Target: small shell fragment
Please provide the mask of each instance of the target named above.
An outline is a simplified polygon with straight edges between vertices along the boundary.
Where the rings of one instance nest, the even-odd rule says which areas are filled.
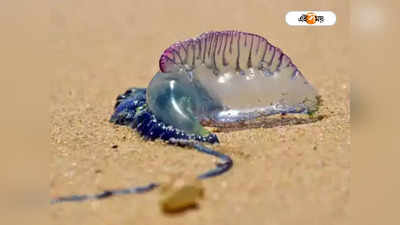
[[[166,183],[161,186],[161,193],[160,206],[163,211],[167,213],[178,212],[197,205],[198,200],[202,199],[204,195],[204,188],[200,180],[193,178],[186,178],[181,177],[177,178],[171,178],[169,182]]]

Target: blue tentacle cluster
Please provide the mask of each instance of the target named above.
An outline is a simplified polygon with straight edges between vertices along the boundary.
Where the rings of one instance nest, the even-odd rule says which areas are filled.
[[[130,88],[125,93],[118,96],[117,101],[114,108],[114,112],[110,119],[111,122],[121,125],[125,125],[137,130],[140,135],[145,139],[155,140],[155,139],[159,138],[165,141],[168,141],[172,139],[185,140],[192,140],[211,143],[219,143],[218,137],[214,134],[209,134],[208,136],[204,136],[189,134],[179,129],[173,127],[157,119],[146,104],[146,88]]]

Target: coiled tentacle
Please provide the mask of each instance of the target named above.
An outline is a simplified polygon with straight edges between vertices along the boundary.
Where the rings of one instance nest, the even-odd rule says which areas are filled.
[[[112,122],[121,125],[125,125],[137,130],[140,135],[145,139],[154,140],[158,138],[167,141],[173,138],[183,140],[193,140],[203,142],[207,142],[212,144],[219,143],[219,141],[216,135],[211,133],[206,136],[195,134],[189,134],[180,129],[174,127],[156,118],[154,114],[150,110],[146,102],[146,89],[142,88],[133,88],[128,90],[123,94],[117,97],[117,102],[115,106],[115,111],[110,120]]]

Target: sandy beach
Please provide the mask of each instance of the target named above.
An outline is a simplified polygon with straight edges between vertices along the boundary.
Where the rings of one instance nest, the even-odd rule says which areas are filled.
[[[61,2],[50,10],[52,29],[49,43],[56,54],[52,58],[57,69],[51,81],[50,110],[51,152],[50,177],[50,196],[58,196],[86,193],[96,193],[108,189],[142,185],[176,174],[194,176],[215,166],[214,158],[189,149],[168,145],[160,141],[145,141],[134,131],[129,128],[114,125],[108,122],[117,95],[132,87],[146,87],[158,69],[158,60],[163,50],[176,41],[194,37],[205,31],[234,29],[259,34],[288,54],[307,79],[319,92],[323,100],[323,104],[318,114],[324,118],[310,123],[298,124],[276,123],[272,126],[217,132],[221,143],[215,149],[232,157],[235,164],[229,172],[221,176],[203,181],[205,195],[197,208],[171,215],[161,212],[158,203],[161,194],[157,190],[141,195],[118,196],[104,200],[51,205],[51,224],[88,224],[105,225],[128,224],[217,224],[278,224],[345,224],[347,220],[351,163],[350,158],[350,78],[348,72],[348,8],[347,3],[314,1],[301,2],[293,1],[241,1],[217,2],[209,0],[201,1],[121,1],[115,2],[103,0],[99,1],[83,1]],[[331,27],[289,27],[283,19],[289,10],[322,9],[335,11],[338,23]]]

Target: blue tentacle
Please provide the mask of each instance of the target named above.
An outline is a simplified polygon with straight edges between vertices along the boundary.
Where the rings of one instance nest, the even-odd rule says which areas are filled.
[[[233,163],[232,159],[228,156],[205,146],[199,142],[207,142],[212,144],[219,143],[217,136],[215,134],[211,134],[208,136],[191,135],[170,126],[159,120],[151,113],[146,105],[146,89],[141,89],[133,88],[118,96],[115,106],[115,111],[110,120],[112,122],[121,125],[125,125],[137,130],[140,135],[145,139],[155,140],[155,139],[159,138],[170,144],[174,144],[183,147],[191,147],[200,152],[214,156],[222,160],[222,162],[217,164],[216,168],[210,170],[198,176],[197,179],[204,179],[214,177],[222,174],[226,172],[232,167]],[[156,188],[161,184],[157,183],[151,183],[144,186],[140,186],[122,189],[107,190],[97,194],[77,195],[73,195],[54,198],[51,200],[51,204],[66,202],[77,202],[89,200],[99,200],[118,195],[137,194],[146,193]]]

